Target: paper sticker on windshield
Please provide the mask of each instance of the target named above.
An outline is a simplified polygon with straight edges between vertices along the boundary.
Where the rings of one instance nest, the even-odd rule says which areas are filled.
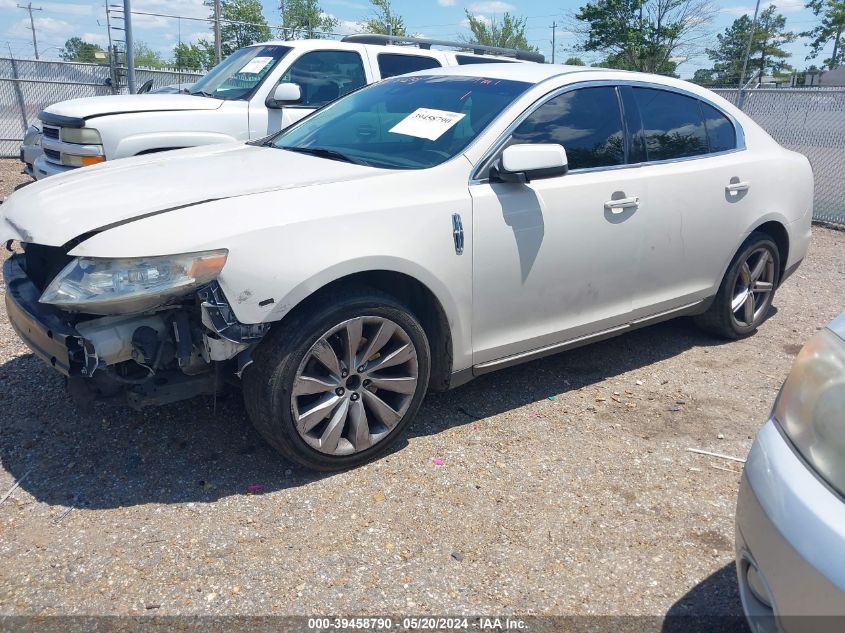
[[[259,74],[273,59],[273,57],[267,56],[257,56],[248,62],[239,72],[242,73],[250,73]]]
[[[465,114],[425,108],[419,108],[388,131],[392,133],[402,134],[435,141],[465,117]]]

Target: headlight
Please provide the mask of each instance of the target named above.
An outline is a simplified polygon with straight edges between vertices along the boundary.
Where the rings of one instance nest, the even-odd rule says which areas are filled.
[[[103,315],[134,313],[146,311],[163,305],[172,297],[183,295],[198,287],[215,279],[225,264],[228,250],[223,249],[212,251],[159,257],[122,259],[76,258],[61,271],[45,290],[39,301],[68,310]]]
[[[102,144],[102,140],[99,131],[93,128],[76,128],[62,127],[60,130],[60,136],[61,140],[68,143],[85,144]]]
[[[845,495],[845,342],[827,328],[814,335],[800,352],[775,404],[774,416],[806,461],[832,486],[841,493]]]

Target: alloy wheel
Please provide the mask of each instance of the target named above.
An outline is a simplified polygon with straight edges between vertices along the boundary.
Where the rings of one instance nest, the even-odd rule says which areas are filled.
[[[772,301],[775,278],[775,262],[769,250],[763,246],[751,252],[739,269],[735,284],[731,306],[733,319],[742,327],[753,327],[758,325],[769,309]]]
[[[386,318],[374,316],[361,316],[343,322],[323,334],[311,347],[301,362],[294,379],[291,400],[291,409],[298,434],[310,446],[320,452],[332,455],[350,455],[372,447],[387,437],[405,415],[418,388],[418,372],[417,351],[408,333],[398,324]]]

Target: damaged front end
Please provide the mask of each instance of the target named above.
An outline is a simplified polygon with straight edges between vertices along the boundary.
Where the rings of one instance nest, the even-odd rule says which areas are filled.
[[[14,329],[35,354],[67,377],[68,387],[75,399],[83,401],[112,401],[136,407],[165,404],[204,394],[215,394],[237,378],[250,361],[250,352],[267,332],[269,324],[244,325],[238,322],[215,278],[225,260],[225,251],[136,260],[85,260],[67,255],[67,249],[22,243],[24,252],[10,256],[3,265],[7,312]]]

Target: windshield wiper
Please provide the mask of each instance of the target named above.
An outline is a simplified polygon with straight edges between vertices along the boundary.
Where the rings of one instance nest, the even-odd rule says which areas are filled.
[[[200,96],[212,98],[216,98],[217,97],[213,94],[205,91],[199,90],[201,91],[189,92],[190,95],[196,96]]]
[[[280,148],[289,151],[307,154],[323,158],[361,165],[367,165],[367,163],[359,159],[355,159],[347,155],[332,149],[316,147],[294,147],[280,146]]]

